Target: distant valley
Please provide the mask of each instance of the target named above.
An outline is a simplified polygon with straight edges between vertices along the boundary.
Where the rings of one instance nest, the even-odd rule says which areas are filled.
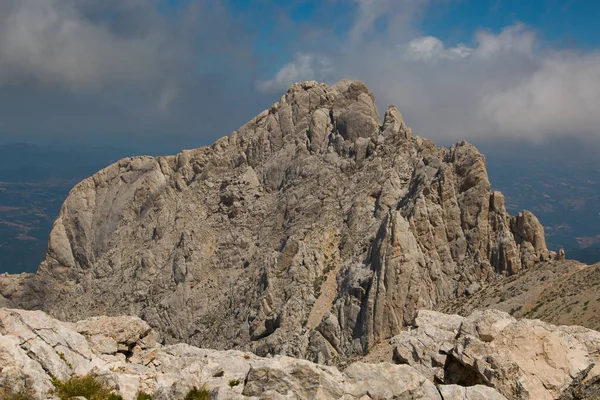
[[[45,253],[49,234],[63,202],[72,187],[81,180],[122,157],[128,156],[127,150],[108,147],[66,148],[15,143],[0,145],[0,273],[35,272]]]
[[[486,155],[489,176],[493,188],[505,194],[507,210],[512,214],[524,209],[532,211],[542,223],[544,227],[548,248],[555,250],[562,247],[566,250],[567,258],[590,264],[600,261],[600,165],[596,160],[593,149],[586,149],[581,145],[571,146],[567,143],[563,146],[542,146],[530,145],[514,149],[491,149],[481,146],[482,152]]]

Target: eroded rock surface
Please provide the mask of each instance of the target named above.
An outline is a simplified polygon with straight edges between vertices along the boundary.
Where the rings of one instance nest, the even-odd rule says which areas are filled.
[[[219,349],[246,349],[260,355],[285,354],[327,363],[365,352],[374,345],[399,333],[413,318],[418,308],[428,308],[477,288],[479,283],[517,272],[555,256],[546,249],[542,227],[531,213],[508,216],[501,193],[491,191],[483,156],[470,144],[461,142],[449,148],[436,147],[430,140],[414,137],[397,108],[389,107],[381,125],[372,94],[362,82],[344,80],[331,87],[311,81],[293,85],[281,100],[229,136],[203,147],[167,157],[135,157],[119,161],[73,187],[51,232],[46,258],[35,275],[0,276],[0,305],[44,310],[60,319],[74,321],[96,315],[138,315],[168,343],[183,342]]]
[[[233,350],[225,351],[203,349],[184,344],[164,346],[152,341],[152,332],[140,327],[148,327],[138,317],[100,318],[81,321],[76,324],[60,322],[39,311],[0,309],[0,387],[8,387],[15,391],[30,389],[36,399],[52,398],[52,377],[65,380],[74,375],[93,374],[127,400],[134,400],[140,391],[150,394],[156,399],[182,399],[192,387],[203,387],[211,392],[212,399],[319,399],[368,400],[372,399],[443,400],[506,399],[493,388],[482,386],[436,385],[413,367],[407,365],[354,363],[343,370],[285,356],[262,358],[253,354]],[[103,343],[110,337],[115,343],[111,350]],[[127,349],[118,349],[118,344],[129,344]]]
[[[508,314],[497,310],[476,311],[468,317],[451,316],[433,311],[421,310],[414,322],[417,326],[400,334],[392,339],[395,362],[412,366],[429,378],[445,384],[457,384],[461,386],[484,385],[495,389],[509,399],[533,399],[540,400],[584,398],[588,399],[599,398],[600,394],[600,332],[577,326],[556,326],[537,320],[516,320]]]

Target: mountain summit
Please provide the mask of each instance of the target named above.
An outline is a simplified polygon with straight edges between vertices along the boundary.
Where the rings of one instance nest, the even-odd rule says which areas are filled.
[[[413,319],[418,308],[428,308],[475,290],[482,284],[557,257],[546,248],[542,227],[534,215],[526,211],[512,217],[507,214],[501,193],[491,191],[484,158],[470,143],[460,142],[449,148],[437,147],[429,140],[413,136],[396,107],[389,107],[381,124],[372,93],[362,82],[344,80],[330,87],[316,82],[295,83],[279,101],[232,134],[208,146],[165,157],[137,157],[120,160],[72,188],[51,231],[47,254],[36,275],[0,276],[0,305],[41,309],[61,319],[74,321],[96,315],[138,315],[169,342],[183,341],[204,347],[249,349],[260,355],[279,353],[328,363],[367,352],[372,346],[399,333]]]

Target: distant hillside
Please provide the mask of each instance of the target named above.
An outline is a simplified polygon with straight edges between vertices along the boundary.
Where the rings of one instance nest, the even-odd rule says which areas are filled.
[[[438,309],[447,312],[453,312],[468,315],[477,309],[485,309],[492,308],[507,312],[518,318],[540,319],[553,324],[570,325],[580,325],[596,330],[600,329],[600,264],[590,265],[584,265],[575,261],[566,260],[564,261],[539,264],[526,270],[522,273],[488,284],[482,285],[481,289],[470,295],[464,295],[440,305]]]

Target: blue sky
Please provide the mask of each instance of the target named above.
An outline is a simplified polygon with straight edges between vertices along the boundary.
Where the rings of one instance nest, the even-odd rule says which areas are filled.
[[[429,3],[420,17],[414,23],[416,28],[427,34],[444,38],[450,42],[469,42],[474,32],[480,29],[496,31],[517,21],[527,24],[539,32],[543,39],[558,46],[571,47],[596,48],[600,43],[600,27],[596,22],[600,12],[600,2],[589,0],[448,0]],[[249,23],[255,23],[261,33],[256,43],[259,49],[266,46],[270,39],[274,24],[273,16],[283,11],[294,21],[320,24],[335,21],[338,35],[343,35],[352,25],[352,15],[358,6],[352,1],[287,1],[273,2],[245,0],[229,0],[229,4],[234,13],[239,14],[252,15],[255,19]],[[179,4],[177,0],[170,0],[170,4]],[[385,17],[380,22],[384,23]]]
[[[396,104],[416,133],[446,143],[459,140],[527,140],[536,142],[568,137],[597,141],[600,137],[600,117],[596,111],[600,98],[600,30],[596,20],[600,13],[600,3],[590,0],[305,0],[291,1],[243,0],[8,0],[0,4],[0,141],[16,140],[37,141],[73,140],[96,142],[120,140],[132,143],[170,143],[174,146],[191,147],[205,144],[234,130],[278,99],[293,81],[314,79],[332,84],[342,78],[363,79],[374,93],[381,113],[390,104]]]
[[[471,0],[465,0],[434,5],[430,8],[438,10],[431,13],[423,22],[423,30],[433,35],[456,41],[468,41],[474,31],[478,29],[498,30],[517,21],[523,22],[539,32],[543,39],[559,46],[596,48],[600,42],[600,29],[595,22],[600,12],[600,3],[592,0],[532,0],[528,1],[510,0],[483,1]]]

